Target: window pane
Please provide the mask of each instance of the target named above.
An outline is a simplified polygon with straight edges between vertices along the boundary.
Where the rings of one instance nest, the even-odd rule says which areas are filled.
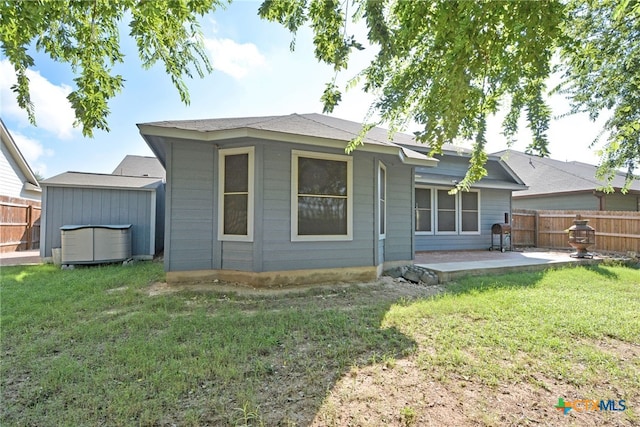
[[[455,210],[455,195],[448,195],[448,190],[437,190],[438,204],[438,209],[446,209]]]
[[[456,231],[455,222],[455,212],[451,211],[442,211],[438,210],[438,225],[437,229],[441,232],[450,231]]]
[[[478,216],[477,212],[462,212],[462,231],[478,231]]]
[[[381,199],[379,208],[380,210],[379,218],[380,224],[380,229],[379,234],[385,234],[385,202]]]
[[[416,211],[416,222],[415,226],[417,231],[424,231],[431,232],[431,210],[425,210],[421,209]]]
[[[298,194],[323,195],[334,195],[347,196],[347,162],[298,157]]]
[[[298,197],[298,235],[347,235],[347,200],[343,198],[313,197]]]
[[[384,169],[380,168],[380,177],[379,181],[380,189],[380,198],[384,200],[385,198],[386,200],[386,174]]]
[[[248,192],[248,154],[239,154],[237,155],[229,155],[225,156],[225,162],[224,191],[225,193],[236,192]]]
[[[430,209],[431,207],[431,190],[429,189],[415,188],[415,199],[416,207]]]
[[[462,192],[461,195],[462,205],[461,210],[478,210],[478,193],[474,192]]]
[[[224,195],[224,234],[233,235],[247,235],[247,226],[248,222],[247,219],[248,197],[245,193],[244,195]]]

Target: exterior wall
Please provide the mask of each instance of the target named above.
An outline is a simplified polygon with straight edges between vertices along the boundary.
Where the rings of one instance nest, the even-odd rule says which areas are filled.
[[[455,235],[445,234],[432,234],[428,235],[420,234],[416,234],[415,238],[416,242],[415,247],[416,251],[447,250],[463,250],[488,249],[491,244],[491,226],[496,223],[500,223],[504,222],[504,214],[511,212],[510,198],[511,194],[511,190],[480,189],[480,234],[459,234]]]
[[[41,194],[38,192],[29,191],[24,189],[24,183],[26,180],[23,174],[11,155],[4,142],[0,144],[2,154],[0,157],[0,194],[6,196],[30,200],[39,201],[41,200]]]
[[[214,166],[217,161],[212,144],[181,141],[167,146],[167,161],[166,168],[167,176],[165,244],[165,270],[170,271],[203,270],[221,267],[213,263],[214,255],[217,259],[220,250],[219,245],[215,244],[216,234],[213,226],[217,221],[214,205],[217,190],[214,184]]]
[[[584,194],[556,195],[552,195],[536,197],[518,198],[517,196],[513,198],[513,209],[520,209],[543,210],[599,210],[599,199],[589,192]]]
[[[303,145],[255,140],[235,140],[231,143],[210,144],[183,140],[170,140],[167,149],[167,232],[165,242],[165,270],[170,271],[206,270],[213,269],[266,272],[352,267],[377,266],[384,261],[413,260],[411,217],[413,174],[411,167],[403,165],[396,156],[382,156],[357,150],[353,158],[353,239],[349,241],[291,241],[291,150],[339,154],[343,151]],[[217,191],[218,169],[217,148],[255,147],[254,236],[253,242],[218,241],[217,226],[218,222]],[[377,231],[377,170],[380,159],[387,168],[387,238],[379,241]]]
[[[61,244],[60,227],[64,225],[105,224],[132,224],[132,256],[154,255],[150,250],[152,231],[151,216],[156,207],[152,205],[152,191],[142,191],[107,189],[79,188],[45,186],[43,193],[43,215],[41,221],[41,237],[40,254],[44,259],[52,256],[51,248],[60,248]]]
[[[636,194],[622,194],[619,192],[614,193],[605,195],[605,203],[604,210],[611,211],[640,211],[640,197]]]

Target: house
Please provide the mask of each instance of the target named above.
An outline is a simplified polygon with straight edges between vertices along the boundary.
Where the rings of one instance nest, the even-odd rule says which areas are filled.
[[[521,177],[529,188],[513,194],[513,208],[539,210],[592,210],[615,211],[640,211],[640,181],[635,179],[626,195],[620,192],[626,178],[623,173],[618,173],[611,184],[616,192],[607,194],[599,190],[607,183],[595,178],[597,166],[574,161],[566,162],[535,156],[512,150],[506,150],[494,154],[501,157],[503,161]]]
[[[45,261],[52,260],[52,249],[61,247],[61,227],[75,225],[131,225],[131,253],[135,259],[151,259],[163,250],[164,240],[164,185],[162,177],[132,176],[76,172],[66,172],[42,181],[43,192],[42,201],[41,237],[40,256]]]
[[[0,138],[2,142],[2,155],[0,158],[0,196],[33,201],[40,201],[41,195],[41,188],[35,175],[28,164],[2,120],[0,118]]]
[[[155,177],[162,178],[164,182],[166,178],[165,169],[156,157],[132,155],[126,155],[113,171],[112,175],[134,176],[147,177]]]
[[[438,158],[428,157],[425,147],[417,146],[410,135],[396,134],[391,142],[386,130],[376,127],[368,133],[362,146],[349,155],[344,152],[345,145],[360,132],[361,124],[317,114],[153,122],[138,125],[142,136],[165,168],[167,173],[165,247],[164,259],[168,282],[218,279],[264,286],[343,280],[365,280],[377,277],[384,268],[412,262],[415,250],[488,248],[490,244],[490,224],[504,221],[504,214],[510,212],[511,191],[526,187],[498,158],[492,158],[489,177],[468,193],[449,195],[453,182],[464,175],[469,157],[451,151]]]
[[[3,121],[0,118],[0,135],[2,156],[0,156],[0,252],[10,252],[38,248],[38,223],[40,216],[40,210],[41,188],[35,175],[25,159]]]

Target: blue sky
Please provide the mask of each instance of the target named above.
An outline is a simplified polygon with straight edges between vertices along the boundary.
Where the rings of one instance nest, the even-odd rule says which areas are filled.
[[[0,115],[32,168],[47,178],[66,171],[110,173],[126,154],[152,155],[139,133],[135,123],[165,120],[270,115],[297,113],[323,112],[319,100],[325,85],[335,75],[330,67],[318,62],[313,55],[312,37],[309,30],[300,31],[296,40],[296,49],[293,53],[288,49],[292,36],[278,24],[260,20],[256,15],[260,2],[234,2],[224,10],[219,10],[201,20],[207,50],[215,71],[203,79],[187,80],[192,104],[184,106],[161,64],[144,71],[141,66],[134,43],[123,34],[122,41],[126,61],[115,69],[126,79],[124,90],[110,102],[109,132],[96,131],[93,139],[83,138],[80,129],[73,127],[74,117],[66,98],[73,85],[73,76],[68,65],[55,63],[43,54],[32,52],[37,65],[30,74],[32,99],[36,107],[37,128],[29,124],[25,113],[18,108],[10,88],[15,81],[14,69],[0,56]],[[599,160],[589,145],[599,131],[601,125],[592,123],[584,116],[574,116],[553,121],[549,132],[551,157],[560,160],[575,160],[596,164]],[[362,121],[373,99],[357,87],[343,94],[343,100],[331,115],[354,121]],[[337,83],[342,86],[363,68],[373,53],[371,48],[354,54],[348,70],[340,73]],[[494,152],[506,148],[506,140],[500,134],[499,119],[490,120],[488,152]],[[556,115],[568,111],[567,103],[557,95],[550,101]],[[531,139],[524,128],[514,149],[523,150]],[[364,41],[365,29],[353,25],[357,39]]]

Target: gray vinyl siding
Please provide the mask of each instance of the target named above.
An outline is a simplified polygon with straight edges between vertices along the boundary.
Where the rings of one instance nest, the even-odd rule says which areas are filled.
[[[584,194],[563,194],[534,197],[518,198],[517,196],[513,198],[513,209],[520,209],[545,210],[599,210],[599,199],[589,192]]]
[[[337,154],[345,154],[337,150],[329,150],[321,148],[290,144],[278,144],[270,143],[265,148],[262,160],[256,159],[263,166],[263,187],[264,203],[262,213],[256,212],[256,217],[262,216],[264,231],[263,236],[262,271],[269,271],[367,266],[374,265],[372,231],[374,218],[373,212],[374,180],[373,169],[374,156],[367,153],[356,153],[353,162],[353,202],[354,216],[352,241],[331,241],[291,242],[291,149]]]
[[[404,166],[398,161],[386,162],[387,167],[387,229],[384,252],[384,261],[390,261],[413,260],[413,255],[412,243],[413,235],[412,221],[413,189],[413,168]]]
[[[51,248],[60,248],[61,244],[60,226],[71,225],[132,224],[132,255],[154,255],[150,249],[152,242],[152,227],[151,223],[152,211],[157,207],[152,205],[152,191],[144,190],[128,190],[62,187],[46,186],[43,195],[43,211],[46,211],[41,224],[41,257],[52,257]],[[157,224],[156,228],[162,228],[162,224]]]
[[[491,244],[491,226],[496,223],[500,223],[504,222],[504,213],[511,213],[510,204],[510,190],[480,189],[480,234],[459,234],[455,235],[445,234],[440,235],[436,234],[428,235],[416,234],[415,238],[416,242],[416,251],[444,250],[463,250],[488,249]]]
[[[371,153],[357,151],[353,159],[353,239],[349,241],[291,241],[291,150],[339,154],[343,151],[286,143],[244,139],[230,144],[221,141],[216,148],[212,144],[184,141],[172,141],[167,146],[167,242],[165,250],[165,268],[169,271],[219,269],[247,271],[272,271],[373,266],[389,260],[408,260],[413,259],[411,217],[413,172],[411,167],[404,165],[394,156],[377,156]],[[255,146],[254,240],[250,242],[217,241],[217,185],[218,175],[217,152],[218,148],[246,147]],[[379,241],[377,230],[377,168],[379,159],[387,166],[387,238]]]
[[[619,192],[614,193],[605,195],[605,205],[604,210],[611,211],[639,211],[639,197],[635,194],[623,194]]]
[[[166,217],[168,236],[165,251],[165,267],[166,271],[204,270],[216,268],[213,258],[217,258],[219,251],[214,242],[216,238],[216,231],[214,225],[217,220],[214,200],[215,194],[214,166],[216,161],[214,145],[187,141],[180,141],[176,143],[170,143],[167,149],[167,202]]]

